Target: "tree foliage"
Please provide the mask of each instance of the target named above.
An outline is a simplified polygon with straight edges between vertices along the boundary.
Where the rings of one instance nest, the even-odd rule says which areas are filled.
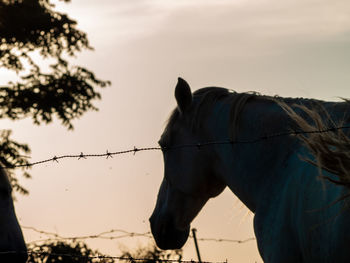
[[[59,119],[63,125],[69,129],[73,129],[72,120],[81,117],[86,111],[98,109],[93,105],[93,100],[100,99],[100,94],[97,89],[108,86],[111,82],[98,79],[93,72],[81,66],[71,66],[68,59],[83,49],[91,50],[86,33],[77,28],[77,23],[66,14],[55,11],[55,6],[48,0],[0,0],[0,68],[15,72],[18,76],[17,80],[6,83],[0,83],[0,118],[8,118],[12,120],[17,120],[25,118],[32,118],[34,124],[50,123],[55,118]],[[2,146],[0,150],[1,161],[5,166],[26,163],[26,159],[21,156],[30,152],[29,147],[25,144],[20,144],[10,140],[10,131],[5,131],[0,134],[0,142]],[[14,173],[10,173],[11,180],[15,189],[23,193],[28,193],[25,189],[19,185]],[[34,57],[39,57],[43,60],[47,59],[51,64],[46,67],[35,61]],[[9,146],[4,146],[5,142],[10,142]],[[29,177],[29,173],[24,173],[25,177]],[[61,0],[67,2],[70,0]]]
[[[181,261],[182,259],[182,251],[181,249],[175,250],[161,250],[156,246],[154,244],[150,245],[146,246],[148,247],[141,247],[133,251],[130,251],[130,249],[124,250],[121,256],[121,257],[125,258],[129,258],[131,263],[138,263],[142,258],[141,262],[148,263],[160,263],[164,262],[168,260],[176,260]]]
[[[27,154],[31,152],[27,144],[21,144],[11,139],[10,136],[12,132],[11,130],[0,130],[0,164],[6,167],[11,167],[17,165],[24,165],[28,164],[27,157],[20,154],[22,153]],[[9,172],[10,177],[9,179],[14,190],[23,194],[28,194],[28,191],[24,188],[18,183],[18,179],[10,173]],[[25,169],[22,175],[27,178],[31,178],[29,174]]]
[[[117,259],[110,256],[102,255],[99,251],[90,249],[84,242],[79,242],[74,240],[72,241],[51,241],[40,245],[30,244],[28,246],[29,255],[28,262],[33,263],[98,263],[115,263]],[[143,247],[140,247],[135,250],[125,249],[118,258],[124,258],[119,262],[141,263],[160,263],[165,262],[168,260],[172,260],[181,261],[182,257],[182,250],[159,250],[154,244]]]
[[[27,263],[28,262],[33,263],[98,263],[111,263],[115,262],[113,258],[109,258],[102,255],[96,250],[94,251],[88,247],[85,243],[81,242],[73,241],[71,242],[56,241],[38,245],[29,245],[28,248],[30,251]]]

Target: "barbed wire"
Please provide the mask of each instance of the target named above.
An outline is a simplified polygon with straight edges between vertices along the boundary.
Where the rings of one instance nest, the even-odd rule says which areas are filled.
[[[139,233],[135,232],[130,232],[125,230],[119,229],[113,229],[96,234],[90,235],[80,236],[64,237],[56,233],[47,231],[40,230],[34,227],[26,226],[21,226],[21,228],[33,231],[39,234],[42,234],[48,236],[52,236],[51,238],[41,239],[28,242],[28,244],[32,244],[40,242],[54,241],[67,240],[75,240],[98,239],[107,239],[112,240],[124,238],[143,237],[152,239],[153,238],[150,232]],[[255,240],[255,237],[245,239],[241,240],[233,239],[211,238],[197,238],[197,240],[202,241],[223,242],[227,242],[236,243],[240,244]],[[107,236],[116,233],[123,233],[123,235],[113,236]],[[190,238],[193,238],[193,235],[189,235]]]
[[[102,157],[111,158],[115,155],[119,155],[123,154],[132,153],[136,154],[136,152],[143,151],[161,150],[161,147],[150,147],[138,148],[134,147],[133,149],[125,150],[114,152],[109,152],[107,149],[106,153],[98,154],[85,154],[82,152],[79,154],[71,154],[67,155],[55,156],[51,158],[48,158],[43,160],[30,163],[14,165],[10,166],[0,166],[1,168],[6,169],[10,169],[22,167],[26,167],[28,168],[33,166],[50,162],[57,162],[58,164],[58,160],[62,159],[73,158],[80,160],[81,159],[86,159],[90,157]]]
[[[222,242],[226,242],[242,244],[250,241],[256,240],[256,238],[252,237],[251,238],[243,239],[242,240],[232,239],[210,238],[197,238],[198,241],[205,241]],[[189,236],[192,238],[193,238],[193,236]]]
[[[91,235],[79,236],[68,237],[64,237],[56,233],[40,230],[37,229],[33,227],[23,226],[20,228],[25,229],[34,231],[34,232],[48,236],[52,236],[52,238],[49,238],[37,240],[29,242],[29,244],[32,243],[51,241],[68,240],[75,240],[96,239],[107,239],[111,240],[124,238],[133,237],[143,237],[152,238],[151,233],[152,232],[139,233],[133,232],[129,232],[124,230],[118,229],[113,229],[96,234]],[[122,233],[122,235],[114,236],[108,236],[115,233]]]
[[[29,250],[27,251],[8,251],[0,252],[0,256],[3,255],[19,255],[24,254],[41,256],[42,255],[54,256],[61,257],[78,258],[85,261],[81,262],[86,262],[87,259],[94,260],[94,259],[103,260],[109,259],[125,261],[134,262],[163,262],[172,263],[176,262],[183,263],[227,263],[227,259],[226,261],[219,261],[215,262],[207,261],[200,261],[202,262],[191,260],[172,259],[168,259],[156,258],[158,259],[150,258],[140,258],[117,256],[109,256],[101,255],[91,256],[77,255],[65,253],[54,253],[41,251]]]
[[[321,133],[334,132],[340,130],[346,129],[350,129],[350,125],[345,126],[333,127],[321,130],[315,130],[307,131],[297,130],[287,131],[265,135],[254,139],[246,140],[229,140],[201,142],[195,143],[176,145],[169,147],[148,147],[138,148],[134,146],[132,149],[122,150],[123,151],[109,152],[108,149],[105,153],[95,154],[85,154],[82,152],[79,154],[70,154],[66,155],[56,156],[39,161],[34,162],[30,163],[22,164],[7,166],[0,166],[0,168],[7,169],[12,169],[21,167],[28,168],[33,166],[50,162],[57,162],[62,159],[73,158],[78,160],[83,159],[94,157],[106,157],[106,159],[111,158],[116,155],[132,153],[135,155],[137,152],[146,151],[156,151],[161,150],[165,151],[183,148],[195,147],[199,148],[205,146],[215,145],[236,144],[247,144],[256,143],[262,141],[279,137],[288,136],[296,136],[301,135]]]
[[[280,137],[289,136],[296,136],[301,135],[323,133],[334,132],[340,130],[346,129],[350,129],[350,125],[346,125],[344,126],[334,127],[330,127],[325,129],[319,130],[314,130],[308,131],[298,130],[286,131],[275,133],[264,135],[260,137],[252,139],[242,140],[229,140],[229,139],[221,141],[212,141],[193,144],[189,144],[177,145],[170,147],[164,147],[161,149],[168,150],[176,149],[180,148],[195,147],[199,148],[203,146],[215,145],[226,144],[250,144],[260,142],[262,141]]]

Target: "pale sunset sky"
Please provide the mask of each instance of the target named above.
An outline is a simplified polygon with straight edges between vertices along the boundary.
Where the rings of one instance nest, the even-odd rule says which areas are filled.
[[[87,113],[80,119],[74,121],[75,131],[68,131],[56,121],[50,125],[36,126],[29,120],[15,121],[1,120],[3,129],[13,129],[14,138],[32,146],[31,161],[36,161],[64,154],[103,153],[138,147],[156,146],[170,111],[175,107],[174,90],[179,75],[187,80],[194,90],[207,86],[221,86],[241,92],[257,91],[263,94],[336,100],[340,97],[350,98],[350,2],[346,0],[202,0],[73,0],[69,3],[58,2],[56,8],[78,21],[78,27],[87,33],[94,51],[84,51],[70,61],[93,70],[99,78],[112,81],[112,86],[102,90],[102,100],[95,103],[100,111]],[[21,178],[20,182],[31,191],[29,196],[17,196],[16,211],[21,225],[34,227],[66,236],[90,235],[113,229],[122,229],[132,232],[146,232],[150,230],[148,219],[153,210],[158,190],[163,174],[162,152],[154,151],[118,156],[108,159],[67,160],[35,166],[30,171],[32,179]],[[246,239],[254,236],[252,223],[253,217],[231,192],[227,190],[222,194],[209,202],[192,224],[197,230],[198,238]],[[243,244],[221,242],[199,241],[202,259],[206,261],[262,262],[254,240]],[[116,240],[88,240],[90,247],[113,256],[118,256],[123,245],[132,248],[153,241],[142,237]],[[189,239],[184,248],[184,259],[197,259],[193,241]],[[44,237],[24,228],[25,240],[30,242]],[[13,76],[1,70],[2,84]]]

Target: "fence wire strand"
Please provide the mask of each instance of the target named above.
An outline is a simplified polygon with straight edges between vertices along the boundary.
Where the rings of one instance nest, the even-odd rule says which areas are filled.
[[[41,239],[29,242],[29,244],[41,242],[53,241],[72,240],[76,240],[97,239],[103,239],[112,240],[124,238],[141,237],[152,238],[151,233],[152,232],[139,233],[133,232],[129,232],[124,230],[118,229],[113,229],[96,234],[91,235],[79,236],[65,237],[60,235],[56,233],[40,230],[37,229],[33,227],[23,226],[20,227],[23,229],[30,230],[35,232],[39,234],[42,234],[50,238],[42,239]],[[115,234],[116,233],[120,233],[123,235],[118,235],[116,236],[111,234]]]
[[[153,238],[150,232],[139,233],[135,232],[130,232],[125,230],[119,229],[113,229],[96,234],[91,235],[79,236],[65,237],[53,232],[46,231],[40,230],[34,227],[26,226],[21,226],[22,229],[30,230],[35,232],[39,234],[42,234],[49,237],[49,238],[31,241],[27,244],[32,244],[40,242],[54,241],[71,240],[75,240],[98,239],[105,239],[112,240],[124,238],[143,237],[152,239]],[[212,238],[197,238],[197,240],[201,241],[224,242],[236,243],[240,244],[255,240],[255,237],[240,240],[234,239]],[[122,233],[122,235],[114,236],[108,236],[116,233]],[[193,235],[189,235],[190,238],[193,238]]]
[[[81,159],[85,159],[93,157],[106,157],[106,159],[111,158],[115,155],[119,155],[123,154],[132,153],[136,154],[136,152],[143,151],[148,151],[161,150],[161,147],[150,147],[138,148],[134,147],[133,149],[125,150],[114,152],[109,152],[107,149],[106,153],[98,154],[85,154],[82,152],[79,154],[73,154],[57,156],[55,155],[54,157],[30,163],[10,166],[0,166],[2,168],[6,169],[10,169],[22,167],[28,168],[33,166],[50,162],[57,162],[62,159],[72,158],[80,160]]]
[[[20,167],[28,168],[33,166],[51,162],[57,162],[62,159],[73,158],[78,160],[96,157],[105,157],[106,159],[113,158],[113,156],[118,155],[131,153],[135,154],[142,151],[156,151],[161,150],[165,151],[182,148],[195,147],[199,148],[203,146],[232,144],[246,144],[255,143],[274,138],[285,136],[294,136],[310,134],[333,132],[345,129],[350,129],[350,126],[341,126],[339,127],[331,127],[323,130],[303,131],[294,130],[289,132],[283,132],[271,134],[248,140],[233,140],[216,141],[202,142],[190,144],[177,145],[170,147],[146,147],[140,148],[134,147],[131,149],[113,152],[106,151],[105,153],[97,154],[85,154],[82,152],[79,154],[73,154],[57,156],[43,160],[25,164],[14,165],[10,167],[0,166],[1,168],[8,169],[12,169]],[[31,230],[40,234],[48,236],[50,238],[29,242],[29,244],[50,241],[98,239],[111,239],[109,240],[131,237],[145,237],[150,238],[152,237],[150,232],[140,233],[130,232],[120,229],[113,229],[93,235],[78,236],[72,237],[64,237],[56,233],[35,229],[37,228],[26,226],[22,226],[23,229]],[[184,263],[199,263],[201,262],[190,260],[160,259],[140,258],[98,255],[96,256],[87,256],[67,254],[58,254],[47,252],[31,250],[26,252],[10,251],[0,252],[0,255],[7,255],[12,254],[27,253],[30,255],[47,255],[76,258],[95,260],[106,260],[108,259],[133,262],[162,262],[171,263],[175,262]],[[198,241],[230,242],[242,244],[256,239],[252,237],[243,240],[212,238],[199,238]],[[121,233],[121,235],[111,235],[116,233]],[[203,262],[200,263],[215,263],[213,262]],[[215,262],[218,263],[228,263],[227,262]]]
[[[265,135],[254,139],[246,140],[231,140],[213,141],[193,143],[187,144],[177,145],[170,147],[148,147],[138,148],[134,146],[132,149],[122,150],[123,151],[109,152],[108,149],[105,153],[95,154],[85,154],[82,152],[79,154],[72,154],[66,155],[56,156],[39,161],[34,162],[30,163],[7,166],[0,166],[0,168],[7,169],[12,169],[21,167],[24,168],[29,168],[33,166],[42,164],[50,162],[57,162],[62,159],[73,158],[78,160],[96,157],[104,157],[107,159],[111,158],[116,155],[119,155],[133,153],[134,155],[138,152],[145,151],[157,151],[161,150],[165,151],[183,148],[195,147],[199,148],[203,146],[218,145],[224,145],[228,144],[232,145],[237,144],[248,144],[257,143],[262,141],[285,136],[295,136],[311,134],[333,132],[345,129],[350,129],[350,125],[345,126],[333,127],[321,130],[304,131],[300,130],[287,131]]]
[[[87,259],[92,260],[97,259],[102,261],[103,260],[111,259],[116,260],[134,262],[161,262],[172,263],[176,262],[183,263],[227,263],[227,261],[219,261],[215,262],[207,261],[200,261],[202,262],[191,260],[169,259],[165,259],[143,258],[126,257],[116,256],[108,256],[102,255],[90,256],[78,255],[59,253],[44,252],[40,251],[29,250],[27,251],[10,251],[0,252],[0,256],[3,255],[18,255],[23,254],[34,255],[38,255],[38,256],[42,255],[73,258],[78,258],[85,261],[81,261],[85,263]]]

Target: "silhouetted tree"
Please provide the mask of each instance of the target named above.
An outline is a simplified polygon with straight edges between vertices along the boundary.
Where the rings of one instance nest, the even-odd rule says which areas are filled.
[[[65,14],[55,11],[51,0],[0,0],[0,67],[17,73],[18,77],[16,81],[5,84],[0,83],[0,118],[6,118],[17,120],[30,117],[35,124],[50,123],[56,116],[67,129],[73,129],[72,120],[82,116],[87,110],[97,110],[92,101],[100,98],[100,93],[96,91],[96,87],[106,87],[110,82],[97,79],[93,72],[83,67],[70,65],[67,58],[84,49],[92,49],[85,33],[77,29],[77,23]],[[30,153],[30,148],[25,144],[18,143],[10,139],[11,130],[0,132],[0,160],[3,165],[8,166],[20,164],[27,164],[27,160],[24,155]],[[20,186],[14,174],[10,172],[10,178],[14,189],[24,194],[28,193],[26,189]],[[48,59],[52,62],[49,67],[43,66],[36,62],[33,55]],[[28,173],[24,172],[24,177],[30,177]],[[68,2],[70,0],[60,0]]]
[[[129,251],[129,249],[123,251],[121,257],[125,258],[129,258],[131,263],[137,263],[141,262],[148,263],[160,263],[169,260],[174,260],[181,261],[182,257],[182,251],[181,249],[175,250],[161,250],[157,248],[154,244],[145,247],[141,247],[133,251]],[[139,260],[137,259],[147,259],[145,260]]]
[[[102,254],[96,250],[94,251],[87,246],[84,242],[71,241],[67,242],[61,241],[53,241],[40,245],[31,244],[27,245],[29,253],[28,263],[93,263],[97,262],[104,263],[114,263],[115,261],[113,258]],[[160,250],[154,245],[147,245],[149,246],[139,248],[132,251],[129,249],[124,250],[118,258],[124,258],[119,262],[140,263],[159,263],[171,260],[181,261],[182,257],[182,250]]]
[[[104,256],[96,250],[94,251],[88,247],[85,243],[81,242],[71,241],[73,242],[53,241],[55,242],[50,242],[40,245],[28,245],[29,256],[27,262],[30,263],[98,263],[113,263],[115,262],[113,258],[109,258],[106,256]]]

